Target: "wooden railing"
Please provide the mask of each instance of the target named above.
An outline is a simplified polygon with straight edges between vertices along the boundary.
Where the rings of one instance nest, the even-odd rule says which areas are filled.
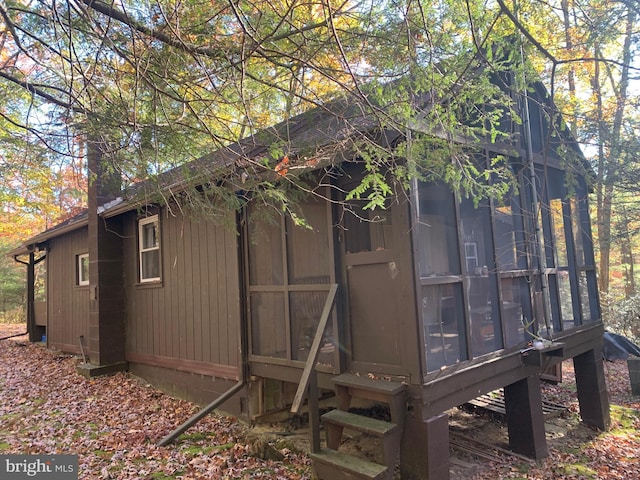
[[[321,346],[324,334],[335,299],[338,286],[337,284],[332,284],[327,296],[323,309],[307,359],[293,403],[290,411],[295,414],[299,413],[305,398],[308,393],[308,404],[311,448],[311,452],[316,453],[320,451],[320,423],[319,414],[317,373],[315,367]]]

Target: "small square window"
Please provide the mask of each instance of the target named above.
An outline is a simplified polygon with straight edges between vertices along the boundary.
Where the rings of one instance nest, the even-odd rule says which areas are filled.
[[[140,281],[145,282],[160,281],[160,251],[159,228],[158,216],[156,215],[139,220],[139,253],[140,275]]]
[[[89,257],[88,253],[76,255],[77,285],[82,286],[89,285]]]

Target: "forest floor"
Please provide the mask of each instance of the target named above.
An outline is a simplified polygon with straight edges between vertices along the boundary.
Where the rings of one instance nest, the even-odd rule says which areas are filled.
[[[312,479],[310,462],[305,453],[306,425],[273,424],[252,428],[232,417],[214,414],[206,417],[167,447],[157,447],[158,441],[200,409],[198,405],[170,397],[137,378],[124,373],[87,380],[75,372],[80,358],[46,350],[41,344],[29,344],[23,336],[0,341],[0,454],[78,454],[80,479]],[[544,419],[550,456],[537,462],[507,452],[508,441],[504,419],[498,414],[480,409],[459,408],[450,412],[451,452],[451,479],[623,479],[640,478],[640,399],[631,395],[626,362],[606,362],[605,371],[611,406],[612,429],[607,432],[594,431],[579,421],[575,384],[571,361],[563,363],[563,382],[557,385],[543,384],[543,399],[565,407],[560,414]],[[25,326],[0,324],[0,338],[25,331]],[[351,442],[359,449],[362,439],[352,438]]]

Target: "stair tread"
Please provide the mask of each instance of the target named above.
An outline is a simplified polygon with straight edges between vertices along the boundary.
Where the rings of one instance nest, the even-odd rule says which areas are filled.
[[[340,410],[332,410],[321,416],[323,422],[337,425],[349,428],[372,435],[383,437],[394,432],[399,427],[393,423]]]
[[[355,387],[392,395],[400,393],[405,390],[405,384],[400,382],[388,381],[388,380],[365,377],[349,373],[344,373],[332,378],[334,384],[347,387]]]
[[[375,463],[341,452],[328,448],[324,448],[318,452],[309,454],[314,461],[330,465],[338,469],[352,474],[359,478],[375,480],[383,478],[388,469],[386,466]]]

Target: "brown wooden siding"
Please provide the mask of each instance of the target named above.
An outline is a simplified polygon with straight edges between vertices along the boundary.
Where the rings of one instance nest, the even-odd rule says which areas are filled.
[[[235,380],[217,379],[213,382],[210,375],[152,366],[140,363],[130,363],[130,370],[133,374],[145,379],[157,387],[175,396],[194,402],[207,405],[213,399],[219,397],[236,384]],[[246,408],[242,407],[248,403],[243,400],[243,395],[235,395],[220,406],[220,410],[237,415],[242,415],[244,419],[248,420]]]
[[[141,285],[138,280],[137,235],[137,217],[133,213],[127,215],[124,230],[125,244],[124,248],[127,330],[126,337],[127,360],[165,367],[172,365],[171,358],[176,360],[174,368],[197,365],[200,372],[203,363],[215,366],[238,366],[240,362],[239,347],[240,299],[237,244],[238,238],[235,233],[210,221],[195,221],[181,215],[169,214],[163,208],[160,213],[161,282]],[[226,372],[225,377],[237,378],[237,370]]]
[[[68,234],[50,240],[47,256],[47,300],[48,314],[47,337],[49,348],[74,353],[80,353],[80,336],[88,337],[89,293],[89,286],[77,286],[76,267],[76,256],[88,252],[88,235],[86,227]]]

